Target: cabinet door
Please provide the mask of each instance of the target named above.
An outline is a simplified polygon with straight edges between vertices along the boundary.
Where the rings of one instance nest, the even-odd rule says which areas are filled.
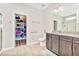
[[[79,56],[79,44],[75,44],[74,42],[73,47],[73,55],[75,56]]]
[[[51,38],[52,42],[51,40],[52,44],[51,43],[52,47],[52,51],[57,54],[58,54],[58,46],[59,48],[58,44],[59,46],[58,42],[59,43],[58,39],[59,41],[58,36],[53,36],[52,34],[52,40]]]
[[[47,34],[46,37],[46,48],[50,50],[51,50],[51,34]]]
[[[68,56],[72,56],[72,42],[66,41],[64,40],[60,40],[60,55]]]

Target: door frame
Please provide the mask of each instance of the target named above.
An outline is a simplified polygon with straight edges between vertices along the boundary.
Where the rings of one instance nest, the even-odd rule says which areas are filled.
[[[16,45],[16,41],[15,43],[16,37],[16,30],[15,32],[16,28],[16,25],[15,14],[25,15],[27,19],[28,19],[27,15],[29,14],[26,15],[25,13],[21,12],[13,12],[13,29],[14,27],[13,32],[14,36],[13,34],[14,43],[14,47],[19,47],[17,46]],[[26,27],[27,25],[26,31],[26,35],[28,32],[28,21],[26,19]],[[27,45],[27,40],[28,42],[27,38],[28,40],[28,34],[26,37],[26,44],[24,45]]]
[[[2,25],[1,32],[1,47],[0,51],[1,51],[3,46],[2,47],[3,43],[3,15],[4,14],[0,13],[2,21]]]

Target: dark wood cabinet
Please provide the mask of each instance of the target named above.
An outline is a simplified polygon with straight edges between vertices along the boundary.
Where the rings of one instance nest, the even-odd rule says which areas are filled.
[[[59,54],[61,55],[68,56],[72,56],[72,37],[64,36],[60,36],[60,49]]]
[[[73,38],[73,56],[79,56],[79,38]]]
[[[58,50],[59,45],[58,47],[59,43],[59,38],[58,40],[59,36],[58,35],[54,35],[52,34],[51,44],[52,48],[52,51],[57,54],[58,54],[58,53],[59,48]]]
[[[46,48],[50,50],[52,50],[51,45],[51,34],[46,34]]]
[[[79,44],[73,44],[73,56],[79,56]]]
[[[63,35],[58,34],[57,36],[57,34],[53,34],[47,33],[46,36],[46,45],[47,49],[57,54],[57,55],[66,56],[79,56],[79,38],[77,37],[75,37]]]
[[[72,42],[67,41],[63,40],[60,40],[60,49],[59,54],[65,56],[72,56]]]

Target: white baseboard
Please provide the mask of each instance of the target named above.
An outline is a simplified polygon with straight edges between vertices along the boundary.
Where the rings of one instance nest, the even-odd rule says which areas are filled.
[[[14,48],[16,47],[9,47],[11,48],[6,48],[1,50],[0,53],[0,54],[4,51],[6,51]],[[39,41],[35,42],[33,42],[29,44],[25,45],[28,46],[39,43]],[[24,46],[24,45],[23,44],[23,46]]]
[[[9,47],[11,48],[6,48],[1,50],[0,53],[3,53],[1,52],[6,51],[14,48],[16,47]]]
[[[39,41],[35,42],[33,42],[29,44],[27,44],[27,46],[39,43]]]

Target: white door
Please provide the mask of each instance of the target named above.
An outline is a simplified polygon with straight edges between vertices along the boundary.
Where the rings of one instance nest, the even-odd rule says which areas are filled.
[[[2,15],[0,13],[0,51],[2,47]]]
[[[0,51],[2,47],[2,29],[0,27]]]

